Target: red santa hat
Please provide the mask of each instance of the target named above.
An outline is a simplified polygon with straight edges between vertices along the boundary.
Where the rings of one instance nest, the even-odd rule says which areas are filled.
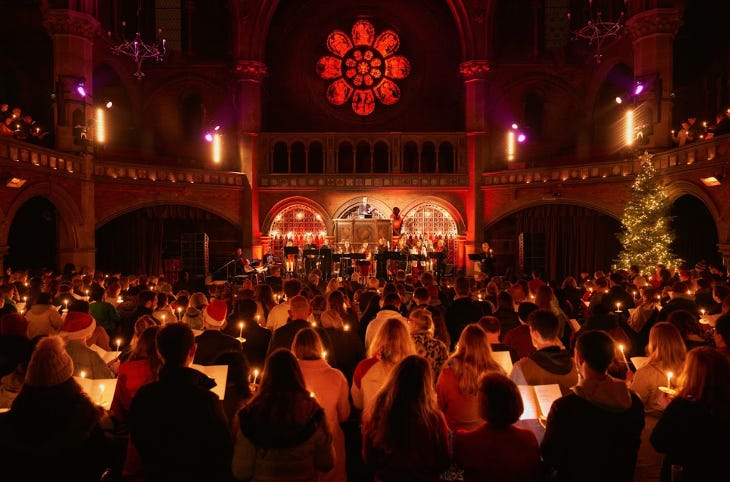
[[[96,323],[94,319],[90,314],[82,312],[74,312],[72,311],[67,313],[59,335],[67,340],[78,339],[83,339],[92,334],[96,327]]]
[[[213,299],[203,310],[203,314],[205,322],[212,326],[218,327],[223,326],[226,320],[227,310],[227,305],[225,301],[217,299]]]

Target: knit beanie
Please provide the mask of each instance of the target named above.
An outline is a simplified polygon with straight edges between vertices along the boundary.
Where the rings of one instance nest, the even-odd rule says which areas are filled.
[[[203,310],[204,319],[209,325],[217,327],[223,326],[226,320],[227,310],[227,305],[225,301],[217,299],[213,299]]]
[[[37,344],[29,362],[26,372],[25,379],[25,384],[37,387],[50,387],[61,384],[73,376],[74,368],[73,361],[66,351],[63,340],[58,336],[50,336],[41,339]]]
[[[96,327],[96,323],[94,319],[89,313],[71,311],[66,314],[66,316],[60,332],[60,336],[67,340],[79,340],[91,335],[94,331]]]
[[[182,322],[188,325],[193,329],[199,330],[203,329],[203,319],[202,312],[195,307],[189,306],[184,313],[182,318]]]

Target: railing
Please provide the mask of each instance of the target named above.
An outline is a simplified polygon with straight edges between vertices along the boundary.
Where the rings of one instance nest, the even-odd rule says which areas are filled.
[[[94,175],[97,179],[132,180],[146,180],[158,182],[216,185],[241,187],[247,185],[245,174],[235,172],[219,171],[212,171],[188,168],[121,163],[102,161],[94,164]]]
[[[324,189],[329,188],[358,190],[365,188],[393,187],[424,188],[433,188],[464,187],[470,185],[468,176],[460,174],[346,174],[271,174],[261,176],[259,180],[259,186],[263,188],[269,188],[290,189],[294,188],[305,189]]]
[[[82,169],[84,165],[93,165],[93,176],[100,181],[105,178],[121,181],[149,180],[158,182],[198,184],[240,187],[248,184],[245,174],[235,172],[219,171],[212,171],[181,167],[174,167],[124,163],[120,162],[96,161],[85,164],[86,160],[81,156],[57,151],[32,144],[11,139],[0,138],[0,159],[17,162],[19,167],[34,166],[62,172],[67,175],[82,176]]]
[[[70,174],[80,174],[83,158],[72,154],[63,153],[29,143],[3,138],[0,142],[0,159],[4,159],[17,162],[22,166],[32,166],[45,168]]]
[[[620,181],[623,177],[633,176],[641,171],[642,160],[637,157],[629,159],[592,163],[591,164],[518,169],[482,173],[483,186],[506,186],[518,184],[543,183],[566,183],[590,180],[599,181],[613,180]],[[725,160],[730,156],[730,135],[714,139],[690,143],[680,148],[669,149],[651,154],[651,158],[654,166],[660,174],[682,166]]]

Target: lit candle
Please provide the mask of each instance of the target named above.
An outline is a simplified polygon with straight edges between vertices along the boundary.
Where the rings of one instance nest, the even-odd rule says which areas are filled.
[[[161,315],[162,320],[162,324],[164,325],[166,321],[166,315],[164,314]]]
[[[254,369],[254,382],[253,380],[254,385],[256,385],[259,374],[260,373],[258,369]]]
[[[618,346],[621,353],[622,359],[628,368],[629,366],[629,364],[625,354],[625,348],[623,344],[619,344]]]
[[[120,304],[123,302],[123,299],[120,295],[117,299],[117,303]]]
[[[68,310],[68,299],[66,299],[64,300],[65,308],[66,313]]]
[[[704,309],[700,309],[701,317],[704,317],[706,310]]]
[[[244,323],[242,322],[240,322],[239,325],[239,338],[242,338],[242,332],[244,327]]]
[[[314,392],[310,392],[309,394],[311,398],[315,398],[315,394]]]
[[[85,291],[85,295],[87,296],[89,295],[89,291],[87,288]]]
[[[327,350],[323,350],[321,353],[321,357],[326,360],[327,356]]]
[[[117,347],[117,351],[120,351],[120,347],[122,342],[121,338],[117,338],[115,342]]]
[[[318,327],[317,326],[317,323],[315,321],[311,321],[313,322],[310,322],[310,325],[314,328]]]
[[[256,324],[259,324],[260,326],[260,322],[261,316],[257,314],[255,317]]]
[[[343,327],[345,332],[351,331],[350,330],[350,325],[346,323],[345,323]]]
[[[182,307],[178,307],[177,310],[178,321],[181,321],[181,317]]]
[[[622,312],[621,308],[621,304],[622,303],[618,302],[616,304],[616,312],[618,313]]]
[[[105,390],[105,386],[102,384],[100,384],[99,387],[99,405],[103,405],[103,398]]]
[[[27,296],[23,296],[23,302],[26,303],[27,301]]]
[[[667,388],[671,389],[671,380],[673,376],[673,372],[669,371],[668,373],[667,371]]]
[[[83,378],[87,377],[86,376],[86,372],[82,370],[80,373],[80,377]]]

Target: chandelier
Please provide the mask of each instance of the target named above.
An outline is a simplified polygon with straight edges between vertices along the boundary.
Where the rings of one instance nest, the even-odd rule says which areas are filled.
[[[122,21],[122,41],[111,48],[112,52],[117,55],[125,55],[132,58],[135,62],[137,69],[133,75],[140,80],[145,76],[142,67],[143,62],[148,59],[153,59],[159,62],[163,61],[166,53],[166,39],[162,37],[162,28],[157,28],[157,37],[154,43],[145,43],[139,31],[135,33],[134,40],[127,40],[124,35],[126,28],[126,21]],[[140,17],[143,3],[139,0],[136,13],[137,17],[137,24],[138,30],[140,25]],[[109,37],[111,38],[111,32],[108,32]]]
[[[594,51],[593,56],[597,64],[601,62],[605,45],[608,42],[619,37],[623,29],[625,17],[623,10],[615,21],[609,21],[602,18],[602,11],[593,9],[593,0],[589,0],[588,15],[588,19],[587,24],[579,28],[573,34],[572,41],[580,40],[587,41],[588,47],[593,47]],[[568,19],[570,20],[572,14],[568,13]]]

